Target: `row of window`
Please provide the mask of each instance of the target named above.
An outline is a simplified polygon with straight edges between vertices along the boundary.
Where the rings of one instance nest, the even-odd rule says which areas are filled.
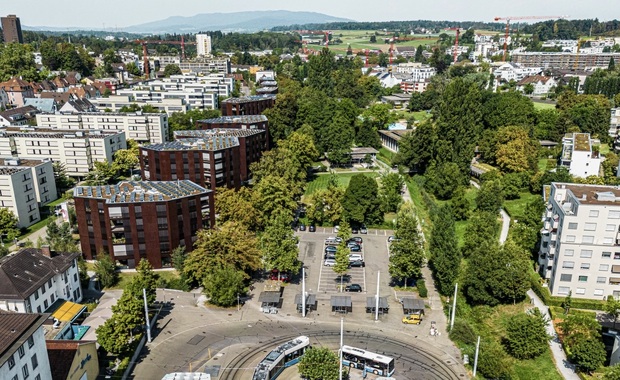
[[[564,261],[562,264],[562,268],[567,269],[572,269],[576,266],[574,261]],[[598,270],[601,271],[609,271],[611,265],[607,264],[600,264]],[[588,263],[581,263],[580,265],[580,269],[585,270],[589,270],[592,264]],[[612,267],[612,273],[620,273],[620,268],[617,268],[620,266],[615,265],[613,266]]]
[[[564,287],[560,286],[559,288],[558,286],[558,294],[563,295],[568,295],[572,288],[568,287]],[[585,295],[587,289],[583,288],[576,288],[575,290],[575,294],[580,295]],[[596,296],[603,296],[604,294],[604,289],[595,289],[593,295]]]

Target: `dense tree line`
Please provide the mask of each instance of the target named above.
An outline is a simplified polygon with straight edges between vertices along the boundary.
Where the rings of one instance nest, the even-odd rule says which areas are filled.
[[[620,29],[620,22],[616,19],[608,21],[600,21],[597,19],[590,19],[568,20],[562,19],[560,20],[551,20],[529,24],[523,24],[519,25],[521,34],[533,34],[533,39],[541,41],[556,39],[576,39],[581,36],[590,35],[612,35],[617,34]]]
[[[452,27],[458,27],[468,29],[472,28],[476,29],[480,29],[501,31],[505,28],[505,24],[493,22],[488,23],[472,21],[444,21],[422,20],[412,20],[410,21],[384,21],[362,22],[344,22],[322,23],[312,23],[300,25],[299,24],[284,26],[280,26],[272,28],[273,31],[306,30],[385,30],[407,32],[418,29],[440,30]]]

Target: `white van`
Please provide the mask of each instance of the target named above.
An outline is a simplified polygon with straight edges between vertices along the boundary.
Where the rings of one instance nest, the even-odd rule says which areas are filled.
[[[359,261],[363,261],[363,256],[359,254],[354,253],[349,255],[349,262]]]
[[[339,245],[342,241],[342,239],[338,237],[328,237],[325,241],[325,245]]]

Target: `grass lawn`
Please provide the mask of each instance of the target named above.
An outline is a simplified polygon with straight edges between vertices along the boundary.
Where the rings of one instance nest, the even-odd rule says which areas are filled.
[[[538,102],[534,101],[533,103],[536,110],[551,109],[555,109],[555,103],[548,103]]]
[[[329,49],[336,53],[345,53],[349,45],[354,51],[367,49],[374,50],[380,50],[384,52],[389,52],[390,45],[385,43],[383,39],[392,37],[392,34],[385,35],[381,30],[376,37],[377,43],[370,43],[370,36],[375,34],[375,30],[332,30],[332,40],[339,38],[343,42],[339,44],[330,43]],[[419,35],[406,36],[414,40],[399,42],[394,47],[403,46],[412,46],[416,47],[420,45],[433,45],[438,40],[437,36]],[[307,44],[308,49],[317,50],[321,50],[324,46],[315,44]]]
[[[421,226],[426,239],[429,239],[430,237],[431,222],[429,213],[423,202],[421,193],[418,184],[411,178],[407,178],[406,184],[410,193],[411,198],[416,210],[418,216],[421,222]]]
[[[538,170],[541,171],[546,171],[554,168],[558,165],[557,164],[555,159],[542,158],[538,160]]]
[[[138,273],[136,272],[120,272],[119,275],[119,282],[115,286],[105,289],[125,289],[126,285],[127,287],[131,281]],[[174,271],[156,271],[157,274],[162,278],[168,281],[172,279],[178,278],[179,276],[176,270]]]
[[[600,149],[599,151],[601,155],[606,155],[610,152],[610,148],[608,144],[604,143],[606,144],[600,144],[599,149]]]
[[[529,192],[522,192],[519,199],[511,200],[506,200],[504,203],[504,207],[512,219],[521,219],[527,204],[528,203],[533,200],[541,196],[537,194],[532,194]]]
[[[514,368],[515,377],[518,379],[561,380],[562,376],[560,375],[555,367],[551,353],[548,349],[546,352],[537,358],[528,360],[515,361]]]
[[[308,196],[318,190],[327,188],[328,183],[330,174],[328,173],[322,173],[317,175],[315,179],[308,183],[304,196]],[[341,186],[347,187],[350,181],[351,177],[355,175],[360,173],[336,173],[339,182]],[[363,174],[371,178],[376,178],[379,174],[375,172],[360,172]]]

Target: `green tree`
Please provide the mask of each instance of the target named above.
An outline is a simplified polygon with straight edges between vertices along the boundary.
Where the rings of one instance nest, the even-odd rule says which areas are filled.
[[[263,255],[263,259],[266,269],[277,269],[281,271],[289,271],[295,274],[298,272],[301,264],[298,259],[299,250],[294,237],[293,231],[290,226],[291,219],[279,213],[275,218],[271,219],[260,238],[261,248]]]
[[[112,165],[113,169],[117,171],[122,173],[129,174],[139,163],[138,153],[132,150],[128,149],[122,149],[117,151],[114,155],[113,163]]]
[[[338,380],[340,365],[338,356],[328,348],[324,347],[312,347],[306,351],[299,364],[299,373],[304,379],[313,380]]]
[[[479,354],[478,367],[479,374],[483,376],[487,379],[512,379],[511,369],[513,365],[512,366],[510,359],[500,344],[493,340],[485,339],[481,341]]]
[[[16,238],[19,234],[18,224],[18,220],[11,210],[7,208],[3,207],[0,210],[0,239],[11,241]]]
[[[363,224],[361,223],[373,224],[381,221],[382,216],[380,208],[380,201],[378,197],[378,187],[376,181],[363,174],[357,174],[352,176],[348,186],[344,194],[342,203],[345,217],[352,223]]]
[[[604,344],[600,338],[587,338],[589,339],[578,340],[571,348],[571,360],[583,371],[587,373],[591,373],[599,369],[604,363],[606,359],[606,353]]]
[[[39,73],[36,67],[33,54],[34,50],[30,44],[10,43],[0,45],[0,81],[7,81],[13,77],[20,77],[24,80],[29,82],[39,80]]]
[[[602,380],[620,380],[620,365],[617,365],[617,364],[610,367],[606,367]]]
[[[46,233],[47,235],[45,239],[51,250],[59,252],[79,252],[76,242],[73,239],[70,224],[65,222],[58,225],[54,219],[50,219],[47,224]]]
[[[341,287],[344,275],[348,271],[349,267],[350,260],[349,259],[350,251],[347,246],[346,241],[342,241],[337,247],[335,255],[335,264],[332,270],[340,276]],[[342,292],[342,287],[340,289]]]
[[[449,295],[452,291],[457,278],[458,279],[461,260],[461,255],[456,234],[455,226],[451,208],[448,204],[438,208],[438,211],[434,218],[429,241],[429,249],[431,256],[430,262],[439,292],[444,295]]]
[[[279,145],[279,149],[286,152],[286,155],[297,161],[297,165],[300,170],[306,171],[319,156],[319,152],[314,143],[312,136],[301,131],[294,131],[285,139],[280,141]]]
[[[261,212],[256,208],[257,196],[255,192],[250,187],[243,187],[238,190],[232,189],[222,189],[217,191],[215,206],[218,217],[217,221],[219,225],[229,221],[235,221],[242,224],[251,231],[256,231],[260,229],[263,223]]]
[[[466,189],[463,185],[454,192],[450,204],[455,221],[461,221],[469,219],[471,205],[469,201],[466,196]]]
[[[172,75],[180,75],[183,73],[182,72],[178,65],[174,64],[168,64],[164,69],[164,75],[165,77],[169,77]]]
[[[572,352],[572,348],[580,341],[591,339],[600,339],[601,326],[594,316],[586,314],[569,314],[563,321],[558,324],[564,336],[563,342]]]
[[[536,112],[532,101],[528,98],[515,91],[507,91],[509,92],[494,93],[490,94],[483,107],[483,117],[486,128],[496,130],[502,127],[511,126],[520,126],[529,127],[533,124]]]
[[[403,281],[406,285],[408,279],[421,277],[421,269],[425,262],[426,258],[416,213],[415,208],[411,202],[402,204],[397,214],[397,225],[395,235],[397,239],[392,243],[390,248],[389,269],[390,276],[399,281]]]
[[[610,109],[611,105],[608,99],[603,95],[587,95],[583,94],[577,95],[570,91],[565,91],[558,99],[556,107],[560,112],[561,116],[565,118],[570,122],[578,127],[581,132],[591,133],[594,137],[598,137],[605,143],[609,138],[608,133]]]
[[[139,76],[142,74],[138,66],[138,65],[135,64],[135,62],[130,62],[126,65],[126,69],[128,73],[134,76]]]
[[[179,246],[172,250],[171,258],[173,266],[177,271],[177,272],[181,274],[184,273],[185,260],[187,256],[186,250],[184,246]]]
[[[397,173],[386,173],[381,174],[381,186],[379,189],[379,196],[381,201],[383,212],[396,212],[399,206],[402,202],[402,189],[405,184],[405,182],[401,175]]]
[[[506,345],[509,352],[512,356],[518,359],[532,359],[539,356],[547,351],[549,338],[546,331],[546,325],[547,321],[543,315],[539,313],[525,314],[527,313],[520,313],[510,317],[506,327]]]
[[[344,220],[340,222],[339,226],[339,230],[336,236],[340,238],[345,242],[351,238],[352,234],[352,229],[349,223],[345,220]]]
[[[110,256],[106,254],[102,253],[97,256],[97,261],[94,267],[94,271],[97,277],[102,288],[106,288],[110,287],[114,285],[118,282],[118,274],[116,271],[116,267]]]
[[[403,136],[399,143],[399,150],[394,159],[394,164],[403,165],[420,173],[424,173],[436,154],[436,145],[438,140],[437,129],[434,123],[428,122],[421,122],[414,131]]]
[[[215,305],[226,307],[234,305],[237,301],[239,295],[246,292],[244,281],[246,276],[243,271],[237,269],[232,265],[223,264],[223,265],[218,264],[215,268],[211,269],[209,273],[204,278],[202,282],[205,294],[209,297],[209,302]]]
[[[261,211],[263,220],[267,220],[278,214],[285,214],[288,218],[292,216],[293,212],[298,206],[296,200],[301,192],[301,188],[293,192],[294,186],[284,178],[273,174],[263,178],[255,185],[254,190],[257,196],[257,200],[256,207]]]
[[[117,177],[118,173],[116,169],[112,164],[108,162],[97,161],[93,163],[94,167],[87,175],[85,179],[85,183],[91,186],[106,185],[110,183]]]
[[[607,297],[607,301],[604,306],[603,309],[609,316],[613,318],[614,328],[615,330],[616,319],[617,321],[618,316],[620,316],[620,301],[618,300],[614,297],[610,295],[610,296]]]
[[[529,131],[524,127],[510,126],[499,129],[495,136],[496,143],[494,155],[495,161],[502,171],[507,172],[523,172],[536,169],[538,157],[538,149],[539,145],[537,141],[529,136]]]
[[[306,81],[309,86],[325,93],[326,95],[331,96],[334,90],[334,80],[332,75],[335,65],[335,59],[333,54],[326,48],[323,48],[319,54],[313,55],[310,58],[307,65],[308,69],[308,76]]]
[[[439,198],[439,199],[444,200],[452,198],[457,189],[466,183],[466,178],[461,171],[458,165],[453,162],[438,162],[432,161],[426,172],[425,177],[426,179],[425,188]]]
[[[532,95],[535,89],[534,85],[530,83],[528,83],[523,86],[523,92],[527,95]]]
[[[564,299],[562,303],[562,307],[564,308],[564,312],[567,316],[569,314],[572,306],[572,291],[569,291],[569,292]]]
[[[142,258],[136,267],[137,275],[133,277],[131,282],[125,290],[130,292],[133,297],[141,300],[143,296],[143,289],[146,290],[147,301],[149,305],[153,304],[156,299],[156,290],[158,281],[160,276],[152,270],[153,268],[149,261]]]
[[[131,290],[127,289],[123,293],[116,305],[112,306],[113,315],[116,323],[116,328],[122,329],[127,331],[128,335],[132,336],[133,331],[145,323],[145,319],[143,299],[141,294],[138,298]]]
[[[497,219],[497,214],[486,212],[475,211],[472,215],[466,227],[462,252],[464,257],[470,257],[484,242],[494,241],[498,238],[499,226]]]
[[[66,172],[66,167],[64,163],[59,161],[53,161],[53,167],[54,177],[58,196],[60,196],[67,190],[73,187],[75,183],[75,180],[68,176]]]
[[[482,212],[486,212],[491,213],[497,215],[503,203],[503,192],[500,181],[497,180],[493,181],[488,181],[484,182],[477,193],[475,201],[476,205],[476,209]]]
[[[130,335],[129,331],[125,330],[121,324],[117,322],[117,318],[113,315],[96,329],[97,341],[107,352],[121,355],[127,352],[130,346]]]
[[[337,176],[334,174],[330,174],[328,185],[326,189],[321,189],[314,192],[304,199],[307,205],[306,214],[310,220],[316,223],[322,223],[327,222],[335,225],[342,220],[343,211],[342,202],[344,194],[346,189],[339,184]]]

